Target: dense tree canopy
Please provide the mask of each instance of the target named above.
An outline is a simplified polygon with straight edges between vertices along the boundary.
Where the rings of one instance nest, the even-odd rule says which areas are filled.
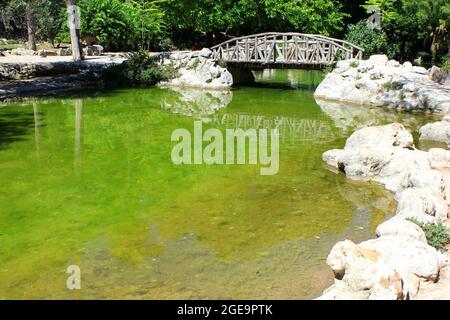
[[[386,53],[393,57],[403,60],[420,57],[437,62],[446,60],[450,52],[449,26],[450,20],[450,0],[231,0],[78,0],[77,5],[81,6],[81,34],[90,36],[109,50],[135,50],[141,48],[153,50],[166,50],[172,47],[183,48],[210,46],[229,37],[272,31],[287,31],[322,34],[348,39],[363,46],[371,53]],[[20,38],[29,42],[34,39],[53,42],[57,34],[60,40],[68,41],[65,4],[65,0],[0,0],[0,38]],[[382,11],[382,30],[370,30],[365,23],[369,15],[365,10],[372,5],[377,5]]]

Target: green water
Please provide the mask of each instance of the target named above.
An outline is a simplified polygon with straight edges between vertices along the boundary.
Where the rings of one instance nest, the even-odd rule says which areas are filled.
[[[3,105],[0,110],[0,299],[36,298],[40,299],[61,298],[191,299],[204,298],[227,299],[297,299],[314,297],[332,283],[332,274],[324,261],[334,242],[348,238],[357,241],[369,238],[378,224],[392,214],[395,204],[391,196],[378,185],[351,181],[327,169],[321,160],[323,151],[342,147],[347,137],[358,127],[398,121],[415,130],[431,117],[388,112],[379,109],[316,103],[312,96],[314,88],[321,80],[321,73],[294,71],[267,71],[257,74],[257,85],[226,91],[208,91],[181,89],[142,89],[89,92],[54,98],[33,98]],[[205,128],[280,128],[280,172],[273,176],[260,176],[260,165],[205,165],[177,166],[171,163],[171,133],[178,128],[193,130],[193,121],[202,118]],[[70,264],[81,267],[81,290],[67,290],[65,270]]]

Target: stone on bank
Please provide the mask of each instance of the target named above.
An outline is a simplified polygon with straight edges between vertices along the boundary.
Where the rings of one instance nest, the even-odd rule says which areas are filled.
[[[329,100],[376,106],[382,106],[410,111],[417,110],[428,111],[446,114],[450,114],[450,88],[443,79],[443,73],[435,68],[429,71],[422,67],[417,67],[408,62],[401,64],[394,60],[390,60],[384,55],[375,55],[366,60],[349,60],[339,61],[335,69],[330,73],[326,77],[316,90],[314,97]]]
[[[389,190],[393,191],[398,204],[396,215],[379,226],[376,231],[378,238],[357,244],[348,240],[337,243],[330,252],[327,262],[335,274],[335,284],[325,291],[319,299],[412,299],[417,295],[421,283],[438,281],[441,268],[448,263],[446,257],[428,244],[423,229],[407,219],[413,218],[421,222],[443,222],[448,220],[450,180],[445,176],[450,164],[450,151],[442,149],[432,149],[428,152],[417,150],[414,145],[412,136],[401,124],[395,123],[390,125],[363,128],[352,134],[348,139],[343,149],[330,150],[323,154],[323,160],[333,167],[345,173],[349,178],[382,183]]]

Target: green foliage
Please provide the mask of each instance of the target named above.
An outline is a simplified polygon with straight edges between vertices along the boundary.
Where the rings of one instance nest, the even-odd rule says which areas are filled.
[[[448,229],[441,223],[423,223],[419,222],[415,219],[412,218],[408,220],[416,224],[424,231],[428,244],[438,250],[443,250],[450,242],[450,233]]]
[[[37,39],[47,41],[53,42],[60,29],[63,17],[60,14],[60,9],[65,6],[65,0],[9,0],[0,2],[0,33],[3,26],[5,34],[0,36],[10,36],[19,35],[24,38],[26,38],[27,28],[26,17],[26,12],[28,9],[35,24],[35,34]]]
[[[228,66],[226,61],[225,60],[221,58],[221,60],[220,58],[217,62],[217,65],[222,68],[227,68],[227,66]]]
[[[353,68],[357,68],[359,66],[359,62],[355,60],[356,61],[352,61],[350,64],[350,67]]]
[[[426,50],[431,53],[432,62],[434,63],[440,52],[448,52],[450,20],[450,5],[448,0],[367,0],[365,5],[375,5],[382,9],[382,25],[383,31],[387,34],[389,43],[398,45],[398,52],[396,56],[404,60],[416,58],[418,52]]]
[[[383,85],[383,88],[387,91],[394,90],[395,88],[394,84],[392,80],[391,80],[387,82],[386,81]]]
[[[144,51],[141,51],[129,54],[127,61],[120,65],[111,66],[105,70],[104,77],[107,81],[113,82],[123,86],[150,86],[154,85],[160,81],[165,80],[168,78],[169,73],[164,71],[162,67],[155,63],[153,59]]]
[[[366,20],[363,20],[354,25],[350,25],[348,29],[348,33],[346,35],[346,40],[357,45],[361,47],[366,51],[364,53],[366,57],[374,54],[385,53],[391,58],[395,56],[398,50],[397,46],[393,45],[388,42],[388,38],[385,32],[380,30],[374,29],[373,30],[368,27]]]
[[[164,39],[163,22],[164,12],[159,9],[158,5],[161,1],[156,0],[152,1],[138,0],[133,0],[128,3],[121,0],[81,0],[76,3],[81,8],[81,32],[82,36],[91,35],[109,51],[130,51],[138,49],[146,49],[157,48],[160,40]],[[70,40],[67,27],[64,27],[57,37],[64,42]],[[68,17],[64,10],[61,14]],[[168,40],[164,40],[165,45]]]
[[[268,31],[296,31],[308,33],[317,33],[330,36],[343,28],[343,20],[347,15],[342,12],[340,2],[333,0],[241,0],[237,1],[227,0],[218,1],[214,0],[168,0],[161,5],[166,11],[168,28],[175,34],[181,34],[186,43],[186,37],[194,37],[199,33],[204,32],[210,35],[215,34],[216,40],[222,36],[221,31],[236,36]]]
[[[441,66],[442,67],[440,67],[443,72],[447,72],[448,74],[450,71],[449,66],[449,62],[448,60],[444,62]]]
[[[197,57],[192,64],[192,67],[194,70],[197,69],[197,68],[200,63],[200,61]]]

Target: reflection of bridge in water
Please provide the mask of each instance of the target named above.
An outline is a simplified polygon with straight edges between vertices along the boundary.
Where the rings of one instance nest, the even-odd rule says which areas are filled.
[[[306,119],[281,116],[268,117],[268,116],[233,113],[221,113],[211,116],[212,121],[217,124],[223,126],[228,129],[235,129],[240,128],[245,130],[250,129],[279,129],[280,142],[287,144],[296,144],[313,141],[316,143],[324,143],[334,140],[336,136],[336,130],[331,122],[323,120]]]

